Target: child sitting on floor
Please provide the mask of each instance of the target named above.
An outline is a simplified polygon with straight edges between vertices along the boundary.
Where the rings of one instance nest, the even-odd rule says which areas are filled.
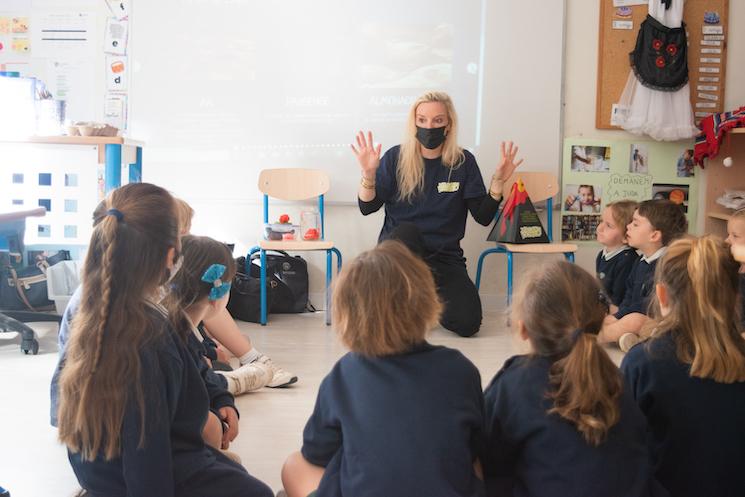
[[[289,497],[305,497],[314,491],[323,496],[352,496],[371,495],[391,497],[432,496],[483,496],[483,484],[474,467],[481,443],[483,402],[479,373],[473,364],[456,350],[430,344],[424,339],[430,327],[437,323],[441,309],[431,271],[425,263],[398,241],[384,241],[375,248],[362,254],[344,268],[337,282],[333,298],[333,318],[342,341],[351,351],[339,360],[320,386],[314,411],[305,427],[301,452],[290,455],[282,470],[282,481]]]

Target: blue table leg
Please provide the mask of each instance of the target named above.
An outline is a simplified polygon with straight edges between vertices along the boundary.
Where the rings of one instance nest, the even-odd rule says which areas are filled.
[[[330,288],[331,282],[332,260],[332,251],[327,249],[326,254],[326,313],[325,320],[327,326],[331,324],[331,301]]]
[[[507,303],[509,307],[512,301],[513,283],[513,253],[508,251],[507,253],[508,271],[507,294],[508,292],[507,299]]]
[[[129,173],[129,179],[128,177],[130,183],[138,183],[142,181],[142,147],[136,147],[136,158],[134,164],[130,164]]]
[[[107,194],[113,190],[121,186],[122,145],[118,144],[105,144],[105,164],[104,187],[105,194]]]

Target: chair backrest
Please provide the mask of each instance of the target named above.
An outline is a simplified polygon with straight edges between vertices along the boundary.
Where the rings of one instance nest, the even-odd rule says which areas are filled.
[[[530,198],[534,202],[542,201],[554,197],[559,191],[558,177],[554,174],[549,172],[525,172],[519,171],[514,173],[504,184],[503,191],[503,195],[505,199],[510,195],[512,186],[517,179],[521,179],[524,184]]]
[[[323,170],[296,168],[285,168],[283,169],[266,169],[261,171],[258,183],[259,190],[265,195],[282,200],[293,201],[305,200],[323,195],[329,190],[330,182],[328,174]]]

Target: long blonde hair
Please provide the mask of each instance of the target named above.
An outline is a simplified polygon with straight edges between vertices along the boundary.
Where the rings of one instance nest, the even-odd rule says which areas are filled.
[[[676,344],[676,354],[679,360],[690,365],[691,377],[708,378],[721,383],[745,382],[745,341],[740,334],[737,306],[738,290],[738,264],[723,241],[710,235],[697,239],[680,239],[671,244],[667,252],[656,268],[655,281],[665,287],[668,297],[669,314],[662,316],[659,301],[655,296],[652,306],[653,321],[647,326],[654,336],[671,332]]]
[[[552,361],[549,373],[549,391],[545,394],[553,400],[553,407],[547,412],[557,414],[575,426],[588,444],[598,446],[604,441],[610,428],[620,420],[620,398],[622,391],[622,380],[618,369],[597,341],[597,335],[608,312],[608,303],[597,279],[578,266],[564,261],[558,261],[549,265],[535,269],[515,299],[514,316],[523,322],[535,355]]]
[[[80,305],[72,320],[70,337],[65,352],[65,363],[59,380],[60,398],[58,415],[59,423],[59,439],[74,453],[81,453],[83,460],[93,460],[100,454],[109,461],[121,453],[121,430],[125,412],[132,401],[136,404],[140,417],[141,429],[140,447],[144,442],[145,408],[157,410],[158,406],[145,405],[141,374],[140,351],[168,329],[151,326],[147,300],[167,278],[166,259],[171,248],[178,248],[178,223],[174,199],[165,189],[146,183],[133,183],[113,191],[94,211],[94,227],[82,274],[82,293]]]
[[[463,150],[458,144],[457,137],[458,117],[451,99],[446,93],[442,92],[431,91],[424,94],[415,101],[410,110],[406,130],[406,137],[400,148],[396,175],[399,193],[399,201],[410,202],[422,191],[424,184],[424,164],[419,141],[417,140],[416,113],[418,106],[423,103],[440,102],[445,106],[448,117],[448,125],[449,129],[444,142],[442,152],[442,164],[446,167],[457,168],[466,160]]]

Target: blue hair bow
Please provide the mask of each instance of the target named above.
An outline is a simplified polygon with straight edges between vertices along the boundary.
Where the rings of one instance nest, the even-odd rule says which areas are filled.
[[[221,278],[224,274],[226,270],[226,266],[219,264],[212,264],[201,277],[201,281],[211,284],[213,286],[208,297],[210,301],[220,300],[224,295],[228,293],[231,287],[231,282],[223,282]]]

